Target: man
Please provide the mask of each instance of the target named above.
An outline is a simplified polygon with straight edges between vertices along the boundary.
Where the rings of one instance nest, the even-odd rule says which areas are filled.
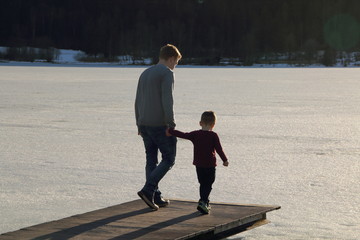
[[[138,127],[138,133],[143,139],[145,147],[146,157],[146,182],[142,190],[137,193],[149,207],[156,210],[169,204],[169,200],[165,200],[161,195],[158,185],[160,181],[175,163],[176,147],[176,137],[170,137],[166,136],[166,128],[175,128],[175,122],[173,108],[174,69],[178,63],[182,56],[177,48],[171,44],[167,44],[160,49],[159,60],[158,64],[152,66],[144,71],[140,76],[137,89],[135,104],[135,109],[136,123]],[[162,160],[158,165],[158,150],[162,155]]]

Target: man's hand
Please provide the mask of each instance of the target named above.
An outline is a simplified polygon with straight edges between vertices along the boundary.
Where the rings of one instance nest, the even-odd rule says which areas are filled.
[[[229,164],[228,160],[227,162],[226,160],[224,163],[223,161],[223,166],[227,167]]]
[[[165,133],[167,137],[168,135],[168,137],[172,136],[169,132],[169,128],[167,128]]]

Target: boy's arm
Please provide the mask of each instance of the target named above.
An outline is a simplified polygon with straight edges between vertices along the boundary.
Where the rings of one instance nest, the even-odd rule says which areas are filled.
[[[192,132],[188,133],[186,133],[176,130],[173,128],[169,128],[168,130],[168,134],[169,133],[173,136],[174,136],[185,139],[191,140],[193,139],[193,135]]]
[[[215,149],[218,154],[223,161],[223,165],[226,166],[228,166],[229,163],[227,158],[225,154],[221,145],[220,140],[217,134],[215,136]]]

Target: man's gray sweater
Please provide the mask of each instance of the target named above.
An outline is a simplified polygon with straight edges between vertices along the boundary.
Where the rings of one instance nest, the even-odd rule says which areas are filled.
[[[173,99],[174,77],[174,72],[162,64],[157,64],[145,70],[141,75],[139,79],[135,102],[135,114],[137,126],[162,126],[175,127],[175,124],[173,108]]]

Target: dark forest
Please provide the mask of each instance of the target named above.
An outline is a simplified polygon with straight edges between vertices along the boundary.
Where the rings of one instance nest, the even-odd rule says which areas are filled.
[[[217,64],[224,58],[233,59],[245,65],[249,65],[268,59],[276,59],[277,54],[289,62],[331,62],[337,52],[359,52],[359,41],[360,1],[356,0],[190,0],[2,0],[0,11],[0,46],[13,47],[32,47],[82,50],[89,56],[111,60],[121,55],[129,55],[138,58],[156,58],[160,47],[166,43],[177,45],[184,57],[184,63]]]

